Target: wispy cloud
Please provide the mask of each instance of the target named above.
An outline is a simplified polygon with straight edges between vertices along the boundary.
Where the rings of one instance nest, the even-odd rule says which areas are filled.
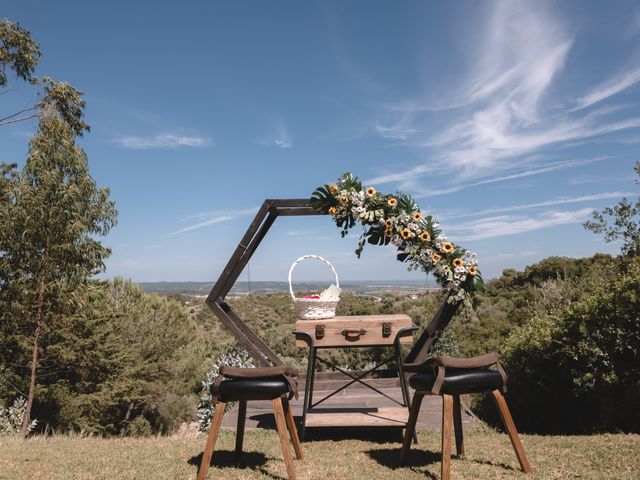
[[[112,141],[123,148],[139,150],[154,149],[176,149],[182,147],[207,147],[212,144],[211,140],[206,137],[189,135],[183,135],[167,133],[162,133],[151,136],[123,136],[114,138]]]
[[[551,10],[552,4],[545,2],[503,2],[484,3],[489,6],[484,29],[475,36],[467,36],[468,63],[458,85],[447,84],[435,97],[456,98],[454,102],[435,104],[430,108],[423,100],[407,98],[381,108],[372,129],[376,135],[418,150],[426,160],[403,171],[380,175],[370,181],[377,183],[397,182],[415,187],[419,179],[427,175],[442,186],[440,179],[456,177],[458,183],[482,178],[489,169],[501,181],[520,177],[509,175],[524,164],[527,156],[548,153],[550,147],[568,146],[570,142],[584,142],[613,133],[640,127],[640,117],[624,112],[612,120],[613,109],[608,108],[586,113],[575,110],[576,98],[562,98],[552,95],[554,83],[562,73],[575,40],[574,34]],[[630,71],[597,87],[577,101],[583,107],[596,103],[624,90],[640,80],[640,69]],[[455,192],[465,187],[450,186],[440,189],[436,194]]]
[[[577,100],[577,105],[576,110],[585,108],[619,93],[640,82],[640,67],[638,67],[629,71],[625,72],[607,80],[582,97]]]
[[[505,175],[501,175],[484,178],[474,182],[461,183],[441,188],[419,191],[415,196],[419,198],[429,197],[458,192],[465,189],[478,186],[502,182],[554,172],[583,166],[600,161],[609,159],[612,157],[598,157],[593,159],[561,161],[541,167],[528,169]]]
[[[182,220],[185,222],[191,222],[196,221],[198,222],[188,226],[167,234],[164,236],[172,236],[192,231],[220,223],[229,221],[241,216],[254,214],[258,209],[257,207],[236,210],[218,211],[200,212],[189,215]]]
[[[573,211],[552,211],[546,212],[537,216],[498,216],[485,218],[470,222],[466,222],[461,225],[451,225],[447,227],[447,231],[456,232],[456,240],[479,240],[518,234],[562,225],[582,222],[593,212],[593,208],[589,207]]]
[[[448,220],[453,219],[494,214],[515,211],[524,210],[568,204],[602,200],[609,199],[619,199],[626,196],[635,195],[631,192],[606,192],[596,194],[576,196],[572,197],[566,197],[534,203],[514,205],[505,207],[495,208],[478,211],[455,214],[441,217],[441,220],[444,219]]]
[[[273,121],[272,133],[266,136],[256,139],[256,142],[263,145],[274,146],[284,149],[290,149],[293,145],[291,135],[283,119],[279,118]]]
[[[170,233],[165,236],[170,236],[188,232],[219,223],[231,220],[235,217],[231,216],[220,216],[218,217],[214,217],[202,222],[197,223]]]

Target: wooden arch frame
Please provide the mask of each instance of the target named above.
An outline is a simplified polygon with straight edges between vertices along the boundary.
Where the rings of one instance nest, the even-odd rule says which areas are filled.
[[[284,365],[282,361],[260,338],[255,332],[248,327],[226,302],[225,298],[239,277],[257,248],[278,216],[300,216],[323,215],[310,206],[309,199],[267,199],[263,203],[222,272],[207,298],[206,303],[213,312],[233,334],[241,345],[247,349],[260,367]]]

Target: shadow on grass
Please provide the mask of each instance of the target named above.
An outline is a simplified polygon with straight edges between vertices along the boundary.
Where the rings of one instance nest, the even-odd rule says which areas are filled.
[[[478,464],[498,467],[515,472],[521,472],[520,468],[516,468],[511,465],[501,462],[496,462],[488,460],[472,459],[470,461]]]
[[[439,452],[435,452],[424,450],[415,449],[410,451],[406,463],[402,464],[400,458],[401,447],[396,448],[372,449],[366,452],[370,457],[381,465],[391,469],[407,467],[426,466],[441,462],[441,456]]]
[[[441,463],[441,453],[424,450],[413,449],[408,453],[406,464],[401,464],[400,459],[400,454],[401,448],[395,449],[372,449],[365,452],[374,460],[379,464],[390,469],[407,468],[419,473],[423,474],[428,478],[436,479],[438,477],[430,472],[417,468]],[[464,460],[478,464],[497,467],[514,472],[519,472],[520,470],[506,463],[479,459],[471,459],[467,457],[461,457],[457,455],[452,455],[452,459]]]
[[[261,452],[244,452],[238,457],[234,451],[219,450],[213,452],[212,461],[210,466],[217,468],[228,468],[247,469],[255,471],[268,478],[276,480],[286,480],[282,477],[275,475],[263,468],[269,459]],[[204,453],[199,454],[187,460],[189,464],[199,467]]]

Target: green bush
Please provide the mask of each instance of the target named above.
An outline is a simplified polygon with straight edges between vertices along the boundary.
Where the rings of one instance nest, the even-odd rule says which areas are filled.
[[[640,265],[636,258],[629,257],[618,263],[622,269],[613,277],[596,279],[590,288],[566,283],[541,292],[547,295],[533,307],[534,316],[527,322],[513,330],[506,340],[503,351],[503,362],[509,374],[508,402],[520,430],[547,433],[587,433],[603,431],[639,432],[640,428],[640,366],[638,354],[640,350]],[[490,420],[495,421],[495,408],[485,399],[479,402],[477,410]],[[565,306],[562,298],[578,297]]]

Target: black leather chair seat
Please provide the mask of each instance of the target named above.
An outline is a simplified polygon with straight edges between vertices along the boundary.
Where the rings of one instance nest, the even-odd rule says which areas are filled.
[[[447,367],[445,371],[445,378],[439,393],[446,394],[459,394],[476,393],[503,388],[503,383],[502,378],[497,370],[486,368],[472,368],[468,369]],[[409,378],[409,383],[415,390],[426,391],[430,391],[436,379],[437,374],[437,370],[433,372],[418,373]]]
[[[286,379],[274,377],[275,378],[257,378],[235,379],[228,379],[221,382],[217,393],[220,401],[225,402],[247,400],[245,401],[258,400],[271,400],[287,394],[290,390]]]

